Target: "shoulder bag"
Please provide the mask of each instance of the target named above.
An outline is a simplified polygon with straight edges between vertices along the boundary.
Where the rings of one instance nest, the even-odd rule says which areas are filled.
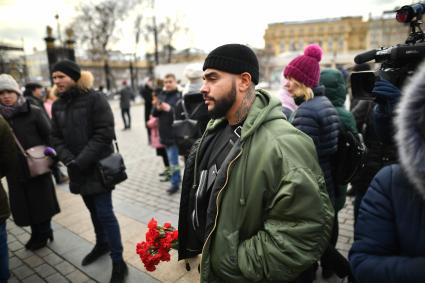
[[[38,145],[25,150],[24,149],[14,133],[12,131],[13,136],[18,147],[21,152],[24,156],[27,162],[28,169],[30,177],[34,177],[39,176],[51,172],[51,167],[54,162],[52,158],[44,154],[44,150],[48,147],[44,145]]]
[[[116,151],[107,157],[102,159],[98,163],[98,167],[103,185],[108,188],[112,188],[116,185],[127,179],[126,169],[122,155],[119,152],[118,144],[116,138],[114,138],[114,143]]]

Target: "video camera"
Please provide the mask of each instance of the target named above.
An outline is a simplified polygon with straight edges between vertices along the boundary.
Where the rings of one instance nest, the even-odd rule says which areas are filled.
[[[400,44],[386,48],[374,49],[357,55],[354,59],[355,63],[360,64],[375,60],[376,63],[381,63],[381,67],[376,71],[353,72],[351,75],[351,82],[352,94],[354,98],[373,100],[372,90],[376,81],[381,78],[389,81],[400,89],[402,87],[407,77],[411,76],[419,64],[425,57],[425,35],[421,27],[422,21],[422,16],[425,12],[425,3],[415,3],[417,4],[407,5],[402,7],[396,11],[396,20],[401,23],[410,23],[410,33],[404,44]]]

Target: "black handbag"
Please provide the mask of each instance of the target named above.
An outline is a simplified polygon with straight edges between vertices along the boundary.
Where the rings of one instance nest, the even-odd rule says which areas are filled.
[[[108,188],[112,188],[116,185],[122,182],[128,178],[126,173],[126,169],[122,155],[119,152],[118,143],[114,137],[114,143],[117,151],[113,153],[107,157],[102,159],[98,163],[98,167],[103,185]]]

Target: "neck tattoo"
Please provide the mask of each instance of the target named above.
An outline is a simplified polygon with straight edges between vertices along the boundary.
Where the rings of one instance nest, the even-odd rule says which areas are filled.
[[[249,90],[243,99],[240,106],[237,110],[235,114],[235,120],[234,125],[239,124],[243,121],[244,121],[255,99],[255,91],[253,90]]]

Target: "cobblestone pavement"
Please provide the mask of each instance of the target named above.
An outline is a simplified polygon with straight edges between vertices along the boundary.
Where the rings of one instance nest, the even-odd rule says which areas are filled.
[[[172,253],[172,258],[170,262],[161,264],[156,271],[147,273],[135,252],[135,244],[144,239],[147,223],[153,216],[161,223],[168,221],[177,225],[180,194],[169,195],[165,192],[169,184],[160,182],[158,174],[163,170],[162,159],[155,154],[155,150],[149,147],[147,141],[147,136],[143,120],[143,105],[135,105],[131,108],[132,120],[132,129],[128,131],[122,131],[123,126],[117,101],[112,101],[111,105],[115,116],[117,137],[120,150],[124,157],[127,168],[128,180],[118,186],[113,195],[114,207],[121,227],[121,231],[124,248],[124,257],[130,268],[129,276],[126,282],[163,282],[190,283],[199,281],[199,275],[195,267],[188,273],[182,262],[177,262],[175,253]],[[57,193],[62,212],[53,218],[53,226],[55,239],[43,249],[33,252],[25,250],[24,245],[29,238],[29,229],[18,227],[10,219],[7,224],[11,275],[9,282],[108,282],[111,270],[111,262],[108,256],[104,256],[96,262],[88,266],[83,267],[80,263],[85,254],[89,252],[95,242],[93,229],[88,212],[79,196],[69,193],[68,185],[59,185],[57,189]],[[347,200],[346,207],[339,213],[340,232],[337,248],[346,256],[353,240],[353,211],[351,200]],[[323,281],[318,274],[316,282],[341,282],[336,277]],[[191,266],[197,266],[195,259]]]

